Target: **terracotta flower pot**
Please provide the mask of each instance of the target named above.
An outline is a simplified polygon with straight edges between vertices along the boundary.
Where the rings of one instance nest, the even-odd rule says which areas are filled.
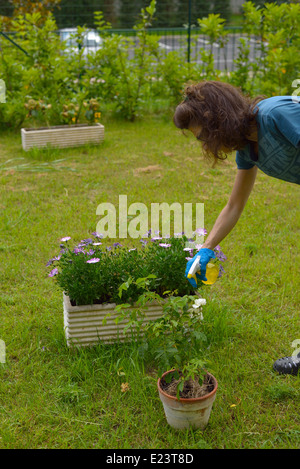
[[[179,398],[169,395],[161,388],[161,380],[168,374],[175,370],[169,370],[163,374],[161,378],[159,378],[157,384],[160,398],[163,404],[164,409],[167,421],[169,425],[176,429],[183,429],[190,428],[199,429],[204,429],[208,422],[218,386],[218,383],[216,379],[212,374],[208,373],[207,374],[212,381],[214,386],[213,390],[203,397],[193,398]]]

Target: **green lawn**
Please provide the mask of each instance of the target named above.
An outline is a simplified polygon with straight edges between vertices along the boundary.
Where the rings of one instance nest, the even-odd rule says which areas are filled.
[[[186,137],[172,125],[171,118],[149,118],[133,124],[115,120],[105,122],[105,141],[101,146],[49,151],[22,152],[20,133],[3,133],[0,140],[1,216],[0,254],[1,258],[0,337],[6,344],[6,363],[0,364],[0,448],[147,448],[151,449],[238,448],[300,448],[299,377],[276,375],[272,370],[273,360],[294,352],[293,341],[300,341],[299,318],[299,229],[299,186],[272,179],[259,172],[254,190],[238,224],[220,246],[227,256],[226,275],[213,286],[203,288],[203,295],[207,300],[202,324],[209,340],[199,355],[210,362],[210,370],[217,378],[219,387],[209,423],[204,431],[176,431],[167,425],[156,388],[156,374],[152,364],[141,361],[135,345],[100,346],[70,352],[66,345],[63,328],[62,294],[47,275],[46,262],[59,251],[59,239],[66,235],[77,241],[89,236],[99,220],[95,210],[101,202],[110,202],[117,206],[120,194],[128,195],[128,203],[143,202],[148,208],[152,202],[203,202],[205,206],[205,226],[209,231],[229,196],[235,175],[234,155],[214,168],[202,159],[198,142],[190,136]],[[120,385],[126,381],[130,390],[122,393]]]

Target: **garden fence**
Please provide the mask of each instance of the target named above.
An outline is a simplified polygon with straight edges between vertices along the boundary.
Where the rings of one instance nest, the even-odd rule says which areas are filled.
[[[200,28],[194,27],[190,30],[187,28],[150,28],[147,33],[157,36],[159,47],[162,53],[167,54],[170,52],[175,51],[180,55],[182,59],[188,62],[197,62],[201,63],[201,49],[208,53],[212,52],[214,59],[214,67],[219,70],[231,72],[235,70],[235,60],[237,59],[239,51],[240,38],[244,36],[244,40],[249,42],[249,52],[251,61],[255,61],[260,54],[259,39],[255,37],[250,37],[243,35],[242,28],[236,27],[232,27],[228,28],[227,41],[223,48],[217,43],[211,44],[208,37],[200,33]],[[10,32],[4,33],[0,33],[0,47],[17,47],[26,54],[28,52],[19,45],[14,33]],[[111,29],[109,34],[119,34],[127,37],[133,39],[136,47],[138,47],[138,40],[136,36],[136,30],[132,29]],[[86,53],[95,52],[100,45],[90,40],[84,47],[86,48]],[[64,29],[56,31],[63,40]],[[70,32],[75,32],[77,28],[69,28]]]

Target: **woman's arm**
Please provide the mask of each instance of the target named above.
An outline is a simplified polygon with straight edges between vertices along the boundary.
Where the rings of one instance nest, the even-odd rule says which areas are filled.
[[[243,210],[254,185],[257,172],[257,168],[255,165],[253,168],[245,170],[241,169],[238,169],[232,192],[228,201],[218,217],[202,248],[207,248],[212,250],[225,238],[235,225],[240,217]]]

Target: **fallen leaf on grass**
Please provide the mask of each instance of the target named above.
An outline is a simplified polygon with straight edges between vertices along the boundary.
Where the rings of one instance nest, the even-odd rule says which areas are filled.
[[[150,173],[154,171],[157,171],[163,169],[160,165],[152,165],[145,167],[141,168],[137,168],[134,170],[134,174],[135,176],[140,174],[141,173]]]
[[[121,386],[121,392],[126,392],[130,390],[130,387],[128,382],[124,383],[122,383]]]

